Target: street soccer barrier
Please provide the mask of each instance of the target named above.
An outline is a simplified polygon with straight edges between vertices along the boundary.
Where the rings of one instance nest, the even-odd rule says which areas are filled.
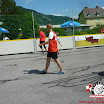
[[[12,54],[25,53],[33,52],[34,54],[34,39],[19,39],[15,40],[10,40],[4,41],[0,41],[0,55]],[[76,35],[75,38],[75,44],[76,48],[87,47],[96,46],[100,46],[104,45],[104,34],[90,34],[86,35]],[[60,37],[60,41],[62,45],[62,47],[58,44],[59,51],[61,49],[73,49],[73,37],[71,36],[60,36],[59,39]],[[40,47],[38,46],[40,43],[40,41],[38,37],[36,40],[36,45],[38,53],[40,51],[41,51]],[[49,38],[46,38],[46,42],[48,39]],[[48,48],[48,45],[45,46]]]

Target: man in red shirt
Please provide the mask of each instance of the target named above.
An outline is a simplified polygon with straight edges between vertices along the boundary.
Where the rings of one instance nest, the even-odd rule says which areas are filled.
[[[49,44],[48,50],[47,59],[45,70],[41,71],[42,74],[46,74],[49,66],[50,64],[51,57],[53,60],[54,58],[54,60],[57,64],[60,69],[61,70],[57,73],[60,74],[64,74],[64,71],[60,62],[58,58],[58,53],[57,55],[58,50],[57,45],[57,39],[56,35],[54,31],[52,31],[52,25],[50,24],[47,25],[47,30],[49,33],[49,37],[48,41],[43,43],[38,46],[41,46],[47,44]]]
[[[42,28],[39,28],[39,30],[40,34],[39,32],[40,40],[40,44],[45,42],[45,36],[46,38],[44,31],[43,33]],[[44,51],[41,45],[40,47],[44,54]],[[45,44],[44,46],[45,50],[47,51]]]

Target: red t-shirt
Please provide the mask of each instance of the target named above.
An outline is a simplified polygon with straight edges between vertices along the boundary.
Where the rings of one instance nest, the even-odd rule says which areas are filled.
[[[45,41],[45,33],[42,31],[40,31],[39,35],[40,37],[40,41]]]

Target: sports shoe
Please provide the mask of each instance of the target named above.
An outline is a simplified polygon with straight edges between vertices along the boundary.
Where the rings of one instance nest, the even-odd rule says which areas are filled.
[[[63,71],[59,71],[58,74],[64,74],[64,72]]]
[[[48,73],[44,71],[46,70],[44,70],[39,73],[43,74],[47,74]]]

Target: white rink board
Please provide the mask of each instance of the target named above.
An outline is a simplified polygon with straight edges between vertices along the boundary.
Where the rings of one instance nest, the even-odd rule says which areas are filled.
[[[0,44],[0,55],[10,54],[23,53],[34,52],[34,43],[33,39],[26,39],[28,40],[25,39],[21,40],[23,39],[19,40],[15,40],[11,41],[13,40],[7,41],[1,41]],[[68,36],[64,37],[60,37],[60,41],[62,45],[62,48],[58,43],[58,48],[61,49],[68,49],[73,48],[73,38],[71,37],[66,37]],[[40,47],[39,46],[40,40],[38,39],[36,39],[37,47],[37,51],[41,51]],[[46,46],[48,50],[48,45],[46,45]],[[46,38],[46,42],[48,39],[49,38]]]

